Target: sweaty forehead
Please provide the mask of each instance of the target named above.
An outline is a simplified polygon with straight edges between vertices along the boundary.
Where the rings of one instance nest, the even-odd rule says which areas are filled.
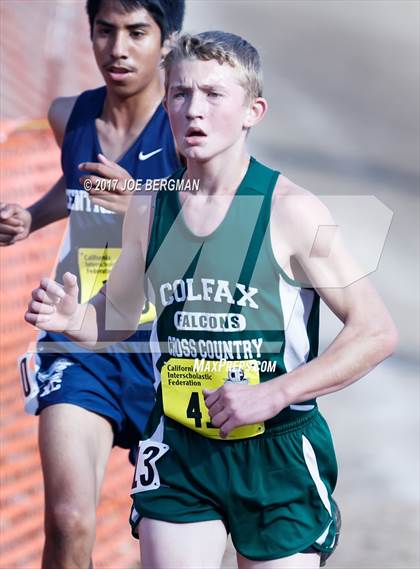
[[[237,68],[232,66],[227,63],[220,64],[217,60],[213,60],[205,61],[197,59],[184,59],[175,63],[171,68],[169,80],[169,86],[176,84],[180,84],[188,86],[197,85],[211,85],[225,87],[235,86],[239,85],[239,73]]]

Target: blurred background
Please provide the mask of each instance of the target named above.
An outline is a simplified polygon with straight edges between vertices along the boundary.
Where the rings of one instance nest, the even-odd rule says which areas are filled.
[[[419,2],[415,0],[299,0],[293,1],[187,0],[185,30],[221,29],[245,35],[260,51],[264,63],[265,93],[270,105],[268,117],[251,135],[251,150],[262,160],[321,197],[339,213],[351,203],[341,197],[354,196],[345,220],[351,227],[356,254],[369,249],[368,230],[382,245],[369,256],[369,272],[399,327],[400,343],[397,353],[353,387],[321,399],[320,406],[331,426],[341,471],[336,495],[343,514],[342,544],[328,566],[332,568],[418,568],[420,560],[418,546],[419,524],[419,193]],[[45,120],[50,101],[58,95],[72,95],[102,83],[91,53],[87,19],[82,1],[4,0],[0,3],[1,179],[2,200],[28,205],[44,193],[60,174],[59,154]],[[21,321],[29,293],[39,277],[52,271],[65,224],[61,223],[45,229],[13,247],[1,250],[1,446],[0,450],[1,484],[0,568],[39,568],[42,543],[42,485],[36,439],[37,419],[23,414],[15,360],[35,338],[35,332]],[[94,560],[96,568],[125,569],[137,566],[138,548],[127,527],[131,472],[125,452],[114,450],[100,506]],[[322,314],[322,346],[328,344],[339,328],[339,323],[324,310]],[[231,546],[225,555],[225,567],[235,567]]]

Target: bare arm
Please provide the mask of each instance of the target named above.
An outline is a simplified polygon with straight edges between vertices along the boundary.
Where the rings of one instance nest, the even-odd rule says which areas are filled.
[[[28,208],[28,210],[31,215],[31,224],[30,233],[34,231],[68,216],[68,211],[66,206],[65,183],[63,175],[54,185],[47,194]],[[51,105],[48,112],[48,119],[55,138],[61,149],[67,124],[76,101],[77,97],[61,97],[54,100]]]
[[[251,424],[271,418],[288,405],[301,402],[342,389],[364,376],[379,363],[394,351],[397,340],[396,329],[388,312],[378,294],[348,253],[338,232],[331,243],[321,239],[315,240],[319,227],[335,227],[334,223],[328,211],[318,199],[297,188],[288,193],[291,188],[281,187],[273,202],[271,222],[273,250],[279,263],[292,277],[307,281],[307,286],[315,287],[322,298],[344,325],[341,331],[323,354],[308,363],[268,382],[255,386],[225,386],[205,397],[213,424],[221,428],[221,434],[226,435],[235,427],[245,424]]]
[[[281,395],[287,405],[294,402],[299,402],[339,390],[361,378],[392,353],[396,345],[397,332],[386,307],[363,270],[351,257],[341,236],[340,228],[331,236],[322,237],[322,232],[317,231],[321,227],[334,227],[335,223],[326,207],[315,197],[305,192],[300,193],[298,189],[285,206],[284,199],[278,199],[278,207],[273,209],[274,223],[281,227],[287,227],[287,235],[283,235],[288,244],[290,256],[306,276],[309,286],[315,287],[323,300],[344,325],[341,332],[321,355],[309,363],[294,370],[277,380]],[[280,240],[276,240],[273,246],[279,258],[282,244]],[[285,214],[291,222],[284,219]]]
[[[77,99],[76,95],[71,97],[60,97],[55,99],[51,104],[48,113],[48,120],[58,145],[61,149],[67,125],[67,124]]]
[[[62,176],[54,185],[47,194],[46,194],[39,200],[30,206],[27,210],[31,216],[31,222],[29,234],[54,222],[64,218],[68,216],[68,211],[66,205],[65,182]]]
[[[365,277],[342,288],[318,288],[318,292],[324,301],[344,325],[339,334],[321,355],[307,364],[292,371],[277,380],[281,393],[280,397],[287,405],[300,402],[342,389],[364,376],[395,350],[397,334],[391,318],[384,304],[366,276]]]
[[[26,238],[31,233],[43,227],[68,216],[68,211],[66,205],[65,184],[63,175],[44,196],[28,208],[24,208],[17,204],[5,203],[0,203],[0,246],[11,245]],[[64,136],[66,126],[77,97],[55,99],[49,108],[48,119],[57,143],[61,146]]]
[[[151,201],[149,196],[134,195],[124,222],[122,251],[110,274],[106,289],[106,294],[102,291],[87,303],[82,305],[77,302],[78,290],[76,277],[69,273],[65,273],[63,286],[50,279],[42,279],[39,287],[33,291],[32,298],[25,316],[25,320],[43,330],[63,332],[73,341],[91,348],[100,348],[104,342],[112,343],[126,338],[137,329],[138,322],[144,303],[144,280]]]
[[[12,245],[17,242],[25,239],[33,232],[63,218],[67,217],[68,213],[66,205],[65,184],[64,179],[62,176],[54,185],[47,194],[28,208],[24,208],[18,204],[10,203],[0,203],[0,246]]]

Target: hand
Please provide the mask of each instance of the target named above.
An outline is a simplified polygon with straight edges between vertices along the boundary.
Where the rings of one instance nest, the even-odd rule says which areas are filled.
[[[31,213],[17,204],[12,204],[0,203],[0,246],[6,246],[14,244],[15,242],[24,240],[29,234],[31,226],[32,218]]]
[[[32,291],[32,299],[28,305],[28,309],[24,317],[27,322],[34,325],[43,330],[63,332],[75,329],[76,322],[78,318],[81,305],[78,304],[78,288],[76,276],[68,272],[63,275],[63,286],[52,280],[47,278],[41,279],[40,286]]]
[[[232,430],[245,425],[249,425],[265,421],[273,417],[281,411],[286,405],[276,380],[271,380],[257,385],[240,385],[228,383],[215,390],[203,390],[204,399],[213,425],[220,428],[220,434],[222,438],[226,438]]]
[[[91,201],[95,204],[117,213],[124,214],[127,210],[131,195],[131,192],[125,189],[125,184],[132,178],[127,171],[116,163],[108,159],[103,154],[98,154],[99,163],[90,162],[86,162],[79,165],[79,169],[83,171],[93,172],[94,174],[87,175],[80,178],[80,182],[89,193]],[[107,188],[97,190],[98,186],[100,188]],[[90,186],[90,190],[87,186]]]

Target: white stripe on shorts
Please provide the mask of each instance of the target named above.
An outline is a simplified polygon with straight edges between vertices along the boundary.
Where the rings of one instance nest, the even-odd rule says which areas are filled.
[[[303,453],[306,465],[313,480],[316,486],[319,495],[325,507],[329,513],[332,518],[332,510],[330,502],[328,496],[328,492],[326,487],[320,476],[315,453],[313,448],[308,439],[302,434],[302,443]]]
[[[314,482],[321,500],[332,518],[332,510],[328,495],[328,492],[326,487],[320,476],[315,452],[308,439],[302,434],[302,449],[306,465],[311,476]],[[323,544],[328,536],[328,534],[332,520],[329,525],[316,541],[319,545]]]

